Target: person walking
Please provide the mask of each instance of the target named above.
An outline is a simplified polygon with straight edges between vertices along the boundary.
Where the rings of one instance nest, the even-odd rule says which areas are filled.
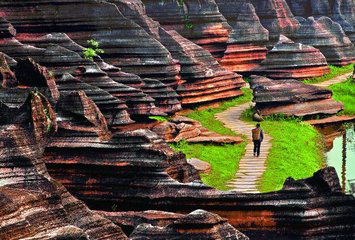
[[[261,130],[260,125],[259,122],[256,126],[256,128],[252,129],[252,137],[254,145],[254,156],[255,156],[259,157],[260,153],[261,142],[263,141],[263,137],[264,139],[262,128]]]

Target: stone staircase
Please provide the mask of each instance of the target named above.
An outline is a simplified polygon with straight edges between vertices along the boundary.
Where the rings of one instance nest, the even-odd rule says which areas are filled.
[[[249,123],[245,122],[241,120],[241,116],[244,111],[249,108],[251,103],[247,103],[231,108],[223,112],[216,115],[216,119],[222,122],[228,128],[232,129],[235,132],[247,136],[247,143],[245,155],[243,157],[240,161],[238,170],[234,179],[228,183],[228,186],[232,188],[232,190],[240,192],[249,193],[258,193],[259,191],[257,188],[259,182],[262,176],[266,169],[266,162],[269,151],[272,145],[271,142],[272,138],[264,132],[264,141],[262,142],[260,156],[255,158],[253,155],[253,146],[251,134],[251,130],[256,127]]]

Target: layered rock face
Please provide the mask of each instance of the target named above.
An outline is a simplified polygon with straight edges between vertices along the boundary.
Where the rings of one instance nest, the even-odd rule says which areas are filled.
[[[275,44],[279,38],[279,35],[282,34],[288,36],[292,33],[299,28],[299,23],[295,17],[294,17],[285,0],[264,0],[266,1],[251,0],[256,10],[257,15],[258,15],[263,26],[269,31],[269,35],[270,41],[269,46]]]
[[[245,235],[234,229],[231,225],[227,223],[226,219],[221,219],[218,215],[212,214],[202,210],[197,210],[175,221],[164,228],[154,226],[147,224],[138,225],[138,226],[130,236],[130,238],[134,240],[153,239],[166,239],[170,238],[183,239],[220,239],[245,240],[250,240]],[[195,227],[190,227],[193,225]]]
[[[1,205],[0,218],[1,223],[0,230],[0,238],[5,240],[26,239],[128,239],[119,227],[110,221],[91,211],[81,202],[68,193],[64,187],[49,176],[41,156],[50,135],[56,131],[57,127],[55,115],[52,106],[43,95],[31,88],[25,89],[0,89],[1,106],[0,125],[0,139],[1,143],[0,150],[0,187]],[[17,104],[13,101],[17,96],[15,91],[20,91],[22,98],[17,98]]]
[[[211,143],[222,144],[229,143],[238,144],[243,142],[243,139],[239,137],[225,136],[212,132],[205,128],[197,121],[184,117],[180,116],[176,116],[170,120],[156,124],[151,130],[158,134],[158,135],[167,142],[172,142],[176,143],[180,141],[186,141],[190,143]]]
[[[261,62],[261,67],[254,71],[273,79],[304,79],[322,76],[330,72],[329,68],[328,68],[326,59],[322,53],[317,49],[311,46],[300,44],[302,43],[296,43],[281,34],[277,44],[269,51],[265,60]]]
[[[208,102],[220,99],[235,97],[241,95],[240,87],[244,85],[242,78],[238,75],[222,69],[215,59],[211,56],[209,52],[183,37],[175,31],[167,31],[156,22],[146,15],[146,11],[144,6],[140,0],[132,1],[110,1],[116,4],[126,17],[131,19],[141,26],[151,35],[161,42],[170,52],[174,59],[178,60],[181,67],[180,73],[182,80],[177,89],[181,101],[184,105]]]
[[[229,37],[227,48],[222,59],[218,62],[226,69],[237,72],[249,72],[258,67],[260,62],[265,59],[267,50],[266,46],[269,39],[269,32],[261,24],[259,18],[256,13],[254,6],[246,1],[216,0],[216,2],[220,11],[227,20],[228,24],[232,27],[232,31]]]
[[[100,214],[111,220],[118,225],[130,233],[130,239],[168,239],[172,238],[181,239],[240,239],[246,240],[250,238],[236,230],[224,219],[215,214],[210,213],[203,210],[198,210],[186,215],[160,211],[130,212],[97,212]],[[133,229],[135,230],[131,233]]]
[[[306,18],[312,16],[318,18],[326,15],[341,25],[346,34],[347,34],[354,44],[355,38],[355,3],[350,0],[337,0],[333,1],[327,0],[307,0],[297,1],[287,0],[288,5],[295,16],[300,16]]]
[[[331,98],[333,93],[327,89],[305,84],[296,80],[272,80],[265,77],[256,76],[252,76],[250,84],[253,91],[254,99],[253,101],[256,103],[256,108],[260,110],[263,115],[269,115],[282,113],[288,116],[306,116],[320,114],[334,114],[343,109],[342,103],[337,102]]]
[[[214,100],[230,98],[242,95],[242,91],[240,89],[245,83],[240,75],[224,70],[210,54],[181,36],[174,31],[167,32],[161,29],[161,40],[168,48],[174,57],[180,61],[182,67],[181,74],[186,81],[177,88],[177,93],[182,97],[181,102],[186,105],[195,104],[214,101]]]
[[[148,15],[161,24],[167,31],[172,30],[176,31],[186,38],[201,46],[212,54],[217,59],[223,57],[231,29],[226,20],[219,11],[215,1],[204,0],[200,1],[196,0],[188,1],[180,1],[176,0],[170,1],[148,0],[141,1],[145,4]]]
[[[145,77],[157,79],[168,85],[176,85],[179,78],[179,66],[175,60],[173,60],[169,52],[158,41],[151,37],[140,27],[132,21],[124,17],[117,9],[115,5],[105,2],[80,0],[82,1],[56,3],[55,1],[38,4],[29,3],[28,1],[3,1],[0,5],[0,9],[17,30],[18,33],[29,34],[40,34],[58,32],[63,32],[67,33],[69,37],[79,44],[86,47],[88,46],[87,40],[96,39],[105,53],[101,55],[106,62],[116,66],[121,67],[124,71],[133,73]],[[65,21],[72,18],[72,22]],[[42,19],[46,19],[45,23]]]
[[[299,19],[301,26],[298,30],[293,33],[291,37],[294,40],[303,44],[310,45],[318,49],[323,53],[327,60],[328,64],[336,65],[341,66],[353,63],[355,56],[354,50],[354,46],[350,40],[346,35],[339,24],[336,23],[327,17],[322,17],[316,20],[315,18],[311,17],[305,19]]]

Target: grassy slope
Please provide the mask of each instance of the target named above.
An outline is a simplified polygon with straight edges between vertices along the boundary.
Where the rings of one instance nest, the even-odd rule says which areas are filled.
[[[203,174],[202,177],[203,182],[220,190],[227,190],[226,183],[234,177],[238,169],[239,161],[244,154],[246,143],[235,145],[228,144],[217,146],[219,145],[188,144],[185,142],[180,142],[179,144],[171,146],[176,150],[179,150],[186,154],[188,158],[196,158],[211,163],[211,172],[208,174]],[[199,111],[195,111],[187,115],[187,116],[200,122],[206,128],[212,131],[225,135],[237,135],[231,130],[224,127],[222,123],[214,119],[215,114],[224,111],[230,107],[245,103],[251,101],[252,96],[251,91],[247,89],[243,89],[244,93],[244,96],[239,97],[227,102],[223,103],[218,107]]]
[[[273,121],[267,120],[262,123],[262,128],[273,138],[272,147],[267,160],[267,169],[263,176],[262,180],[259,187],[260,191],[265,192],[277,190],[281,188],[287,177],[292,177],[295,179],[299,179],[309,177],[313,175],[313,173],[321,168],[324,162],[323,155],[322,139],[319,133],[311,126],[307,124],[293,120],[287,121]]]
[[[341,114],[348,115],[355,115],[355,82],[350,80],[349,78],[346,82],[335,84],[329,87],[333,92],[333,98],[338,101],[341,101],[344,105],[344,111],[341,112]]]
[[[318,83],[326,81],[338,76],[344,74],[352,72],[354,68],[354,64],[352,64],[345,66],[341,67],[331,66],[330,64],[330,73],[323,76],[305,80],[302,82],[307,83]]]
[[[281,189],[282,186],[287,177],[292,177],[298,179],[304,178],[312,176],[314,172],[320,169],[324,165],[323,142],[321,134],[312,126],[295,118],[286,118],[281,116],[275,117],[268,117],[261,124],[262,129],[273,138],[271,151],[270,150],[266,164],[267,168],[263,176],[258,189],[262,192],[268,192]],[[243,114],[243,120],[251,122],[252,110],[248,109]]]

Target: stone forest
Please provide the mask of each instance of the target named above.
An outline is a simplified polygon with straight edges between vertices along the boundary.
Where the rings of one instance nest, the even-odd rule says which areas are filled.
[[[355,0],[0,0],[0,240],[106,240],[110,239],[155,240],[294,240],[355,239]]]

